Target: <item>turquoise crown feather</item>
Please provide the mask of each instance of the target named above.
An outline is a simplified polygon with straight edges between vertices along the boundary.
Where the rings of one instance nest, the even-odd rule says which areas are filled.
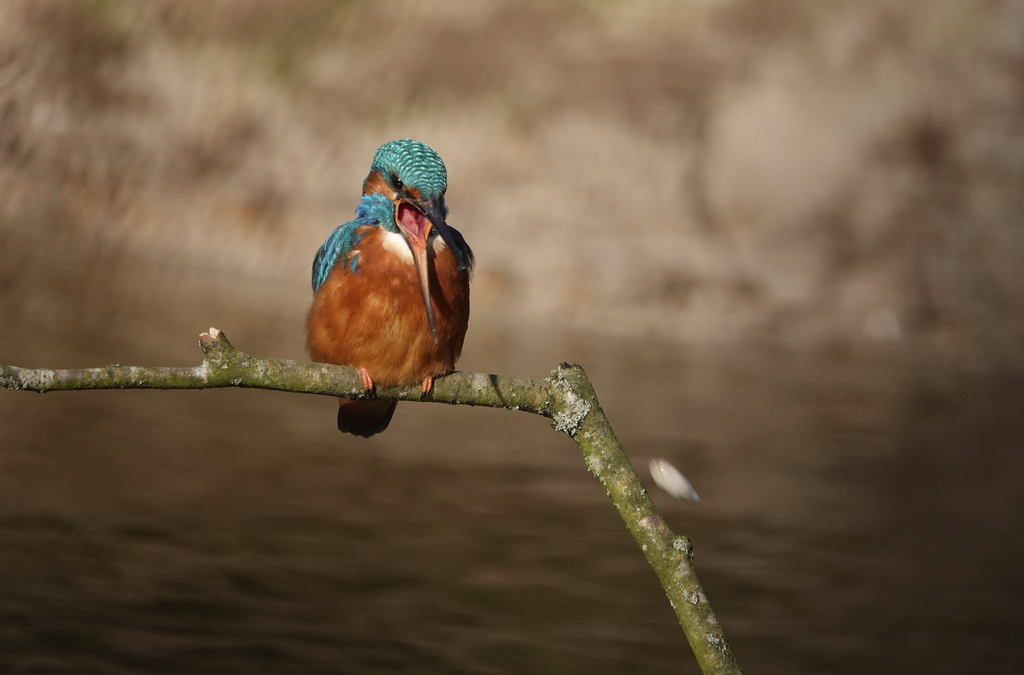
[[[438,154],[428,145],[412,139],[401,139],[386,143],[379,148],[375,154],[371,167],[371,171],[380,171],[387,177],[394,174],[406,185],[418,188],[424,199],[440,199],[447,189],[447,174],[445,165]]]

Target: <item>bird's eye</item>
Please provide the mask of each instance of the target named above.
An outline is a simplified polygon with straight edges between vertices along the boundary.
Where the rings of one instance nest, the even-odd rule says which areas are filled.
[[[390,177],[390,181],[393,186],[396,190],[401,190],[404,186],[404,185],[396,173],[391,173]]]

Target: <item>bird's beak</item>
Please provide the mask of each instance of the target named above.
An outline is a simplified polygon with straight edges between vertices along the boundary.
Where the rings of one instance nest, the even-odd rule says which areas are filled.
[[[430,293],[427,244],[431,229],[436,226],[443,236],[446,225],[440,203],[432,200],[425,203],[419,203],[404,198],[396,204],[396,222],[410,246],[429,325],[434,342],[438,342],[434,315]]]

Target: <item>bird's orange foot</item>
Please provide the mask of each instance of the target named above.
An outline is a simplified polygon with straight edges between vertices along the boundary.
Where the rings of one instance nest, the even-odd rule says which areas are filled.
[[[370,375],[367,369],[363,368],[357,368],[361,376],[363,388],[367,391],[372,391],[374,387],[374,384]]]
[[[433,376],[429,375],[424,378],[422,385],[422,390],[423,394],[428,394],[431,392],[433,385]]]

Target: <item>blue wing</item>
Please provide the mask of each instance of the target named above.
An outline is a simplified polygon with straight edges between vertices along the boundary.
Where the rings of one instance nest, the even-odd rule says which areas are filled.
[[[356,219],[348,222],[335,229],[320,248],[315,256],[312,268],[312,285],[314,294],[326,280],[335,266],[340,261],[346,261],[352,273],[358,273],[358,251],[354,252],[355,247],[367,230],[356,231],[365,226],[378,226],[381,222],[394,222],[393,205],[386,196],[376,193],[362,196],[356,211]]]
[[[351,221],[336,228],[318,250],[312,265],[312,288],[315,293],[326,280],[335,266],[340,261],[347,261],[352,272],[357,272],[358,252],[353,253],[354,248],[362,237],[362,233],[356,233],[357,228],[365,224],[358,221]]]

